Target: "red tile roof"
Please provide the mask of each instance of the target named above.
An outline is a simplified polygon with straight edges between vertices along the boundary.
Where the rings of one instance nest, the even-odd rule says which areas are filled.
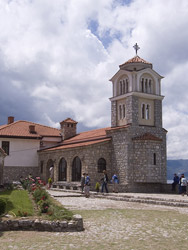
[[[59,150],[73,148],[87,146],[96,144],[110,141],[112,139],[110,138],[105,138],[103,139],[94,140],[90,141],[86,141],[75,143],[65,144],[65,145],[63,144],[60,146],[46,149],[42,150],[43,152],[46,151],[50,151]]]
[[[121,67],[128,64],[135,63],[143,63],[152,65],[152,64],[148,62],[141,58],[137,55],[137,56],[134,57],[130,59],[124,63],[118,66]]]
[[[73,137],[68,139],[64,140],[61,144],[49,149],[43,149],[43,151],[50,150],[57,150],[61,149],[77,147],[90,145],[103,142],[109,141],[112,139],[106,135],[106,130],[110,128],[100,128],[102,129],[97,129],[80,133]]]
[[[75,124],[79,123],[70,118],[68,118],[66,119],[61,122],[60,121],[60,125],[62,123],[71,123]]]
[[[64,141],[64,143],[72,143],[76,141],[90,140],[99,138],[104,137],[106,137],[106,129],[108,128],[99,128],[101,129],[97,129],[84,132],[80,133],[75,136]]]
[[[149,133],[146,133],[142,135],[137,137],[132,138],[132,140],[151,140],[158,141],[162,141],[162,139],[153,135]]]
[[[14,137],[39,138],[43,136],[54,137],[61,137],[60,130],[46,126],[35,123],[30,122],[26,121],[17,121],[10,124],[0,126],[0,137]],[[30,133],[29,128],[30,124],[31,125],[35,126],[35,129],[36,133]]]

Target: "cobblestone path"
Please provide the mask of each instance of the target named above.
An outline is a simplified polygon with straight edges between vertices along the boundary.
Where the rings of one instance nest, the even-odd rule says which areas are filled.
[[[120,250],[118,249],[127,250],[174,250],[176,249],[187,250],[188,242],[188,208],[174,207],[146,204],[95,198],[86,198],[77,193],[60,193],[56,191],[50,191],[50,193],[56,196],[62,196],[55,198],[59,201],[67,208],[72,210],[77,213],[81,214],[84,220],[85,231],[81,232],[58,233],[42,232],[4,232],[0,234],[0,249],[3,250],[36,250],[72,250],[76,249],[83,250]],[[188,197],[176,197],[182,200]]]

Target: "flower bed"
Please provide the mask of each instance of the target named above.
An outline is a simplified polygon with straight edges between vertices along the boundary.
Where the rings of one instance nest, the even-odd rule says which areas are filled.
[[[57,203],[58,202],[51,198],[45,189],[45,183],[38,177],[34,178],[30,177],[23,180],[22,179],[22,184],[24,188],[28,190],[28,191],[32,196],[39,210],[39,214],[42,215],[42,214],[48,217],[48,219],[55,220],[71,220],[73,215],[74,214],[70,211],[66,209],[61,205]]]
[[[10,219],[4,218],[0,222],[0,231],[17,230],[26,230],[49,231],[54,231],[58,232],[69,231],[83,231],[83,221],[81,215],[73,215],[73,213],[65,208],[51,197],[50,196],[45,189],[45,184],[39,177],[35,178],[29,177],[21,180],[22,185],[24,189],[28,190],[29,195],[33,201],[36,205],[38,214],[37,219],[29,218],[31,217],[26,218],[28,215],[27,211],[19,210],[15,216],[19,216],[23,218],[19,219]]]

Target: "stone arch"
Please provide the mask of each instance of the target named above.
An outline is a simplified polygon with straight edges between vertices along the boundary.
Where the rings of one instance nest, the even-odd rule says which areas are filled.
[[[98,173],[102,173],[105,169],[106,171],[106,160],[104,158],[100,158],[98,161],[97,167],[98,169],[97,168],[98,172]]]
[[[67,181],[67,161],[63,158],[61,158],[59,162],[58,169],[58,181]]]
[[[82,164],[80,158],[77,156],[76,156],[73,161],[72,166],[72,181],[80,181],[81,179]]]

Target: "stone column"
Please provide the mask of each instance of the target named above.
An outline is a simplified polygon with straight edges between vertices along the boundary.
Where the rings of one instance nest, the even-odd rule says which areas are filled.
[[[67,160],[67,181],[70,182],[72,181],[72,161],[71,160]]]

